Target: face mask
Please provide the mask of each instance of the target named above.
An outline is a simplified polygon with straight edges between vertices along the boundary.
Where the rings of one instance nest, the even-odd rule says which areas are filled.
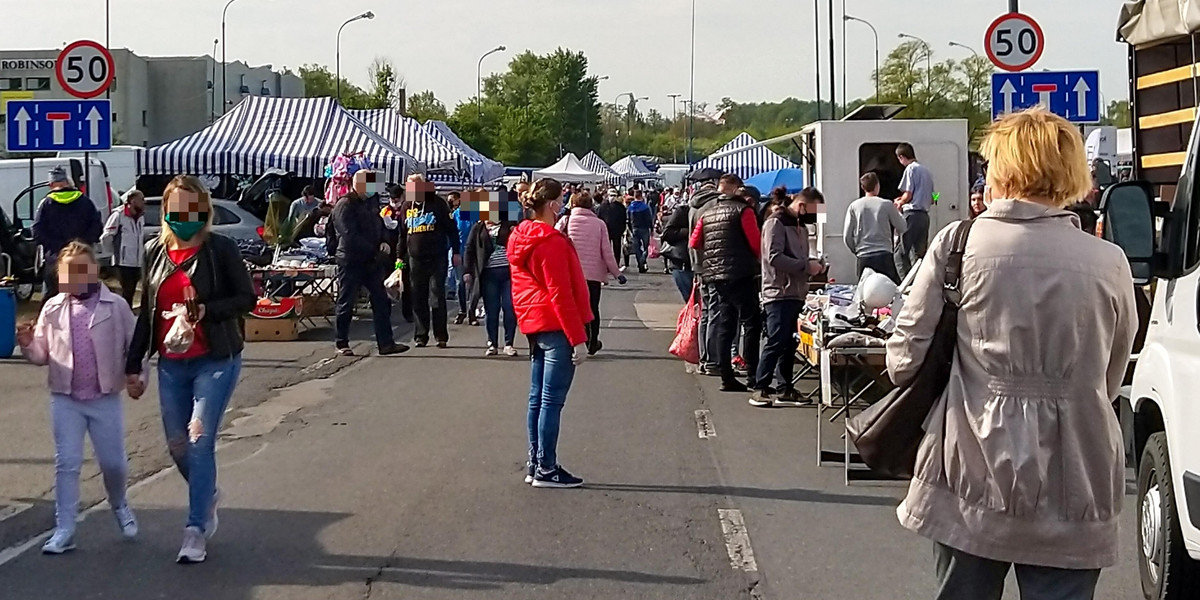
[[[817,214],[813,213],[807,213],[798,215],[798,219],[801,224],[808,225],[813,225],[817,224]]]
[[[189,241],[207,225],[207,215],[202,214],[199,221],[181,221],[173,220],[168,217],[166,224],[177,237],[185,241]]]

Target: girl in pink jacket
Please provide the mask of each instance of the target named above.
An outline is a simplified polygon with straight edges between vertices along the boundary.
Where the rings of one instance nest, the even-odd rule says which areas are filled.
[[[603,283],[607,282],[610,275],[624,285],[628,280],[621,272],[615,257],[605,222],[595,214],[593,200],[587,191],[579,191],[571,196],[571,211],[559,220],[555,227],[570,238],[577,251],[588,286],[592,311],[596,318],[587,325],[587,347],[590,356],[596,354],[603,346],[599,339],[600,321],[600,300]]]
[[[41,550],[47,554],[60,554],[75,549],[74,536],[79,500],[79,484],[85,433],[90,435],[107,493],[119,529],[126,538],[135,538],[138,532],[137,521],[126,500],[127,469],[121,390],[126,389],[136,398],[143,390],[141,380],[130,381],[125,374],[125,358],[134,332],[135,318],[128,304],[99,281],[99,267],[91,247],[77,241],[67,245],[58,256],[58,280],[60,293],[47,300],[36,323],[23,323],[18,329],[18,341],[27,360],[38,365],[48,365],[53,431],[56,447],[55,468],[56,529]]]

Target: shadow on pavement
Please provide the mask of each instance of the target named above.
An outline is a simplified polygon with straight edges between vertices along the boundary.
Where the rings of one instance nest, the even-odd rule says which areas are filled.
[[[473,590],[501,589],[510,584],[546,585],[566,580],[600,580],[631,584],[694,585],[705,583],[703,579],[631,571],[480,561],[464,561],[404,556],[364,556],[329,554],[318,536],[326,529],[354,515],[343,513],[226,509],[221,512],[222,524],[219,534],[209,543],[207,563],[183,566],[173,563],[182,534],[183,510],[155,508],[137,510],[142,534],[135,543],[121,540],[107,509],[95,511],[80,525],[75,539],[80,549],[62,556],[43,556],[35,548],[0,569],[0,578],[4,583],[4,598],[24,599],[45,598],[59,599],[118,598],[125,600],[173,599],[246,600],[259,597],[262,588],[286,586],[304,588],[338,587],[358,583],[365,597],[370,586],[383,582],[420,587]],[[340,540],[346,531],[338,530],[331,535]],[[320,592],[302,597],[326,597]]]
[[[785,489],[771,489],[740,487],[702,486],[697,487],[683,486],[668,486],[596,483],[588,482],[586,489],[621,492],[669,493],[708,495],[723,495],[739,497],[845,505],[896,507],[900,501],[893,497],[843,494],[832,494],[817,490],[799,488]]]

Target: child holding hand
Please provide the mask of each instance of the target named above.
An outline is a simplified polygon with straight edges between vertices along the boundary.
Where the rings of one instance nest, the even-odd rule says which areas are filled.
[[[99,281],[99,267],[92,248],[76,240],[67,245],[58,255],[58,280],[60,293],[46,301],[36,323],[22,323],[16,334],[23,354],[31,363],[49,366],[48,380],[51,396],[52,423],[56,449],[55,464],[56,529],[41,551],[47,554],[60,554],[75,549],[74,534],[78,513],[80,478],[85,433],[90,436],[102,475],[109,502],[122,535],[131,539],[138,535],[137,521],[126,500],[127,464],[121,390],[126,390],[135,400],[144,393],[145,386],[138,376],[125,376],[126,356],[134,332],[135,318],[127,303]]]

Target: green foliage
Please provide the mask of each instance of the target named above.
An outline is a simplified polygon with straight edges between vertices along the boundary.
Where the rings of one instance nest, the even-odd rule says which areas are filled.
[[[299,67],[299,75],[305,83],[305,97],[337,97],[337,80],[334,74],[325,65],[311,64]],[[369,104],[368,93],[342,77],[341,86],[342,104],[348,108],[367,108]]]
[[[1102,120],[1102,124],[1114,126],[1120,128],[1128,128],[1132,126],[1132,116],[1130,102],[1126,100],[1111,101],[1106,110],[1107,116]]]
[[[441,101],[439,101],[431,90],[425,90],[408,98],[406,112],[407,116],[414,118],[422,122],[430,120],[446,121],[449,115],[445,106]]]
[[[963,118],[968,119],[972,140],[976,140],[991,119],[990,96],[990,80],[994,67],[985,57],[972,57],[962,61],[948,60],[934,63],[931,49],[919,41],[910,41],[900,45],[890,53],[878,73],[881,104],[902,104],[908,107],[898,118],[915,119]]]
[[[404,87],[403,79],[398,76],[393,65],[390,60],[380,57],[376,57],[367,71],[371,81],[371,87],[365,94],[365,106],[351,106],[347,104],[347,108],[382,109],[390,108],[394,109],[398,108],[399,93]]]

